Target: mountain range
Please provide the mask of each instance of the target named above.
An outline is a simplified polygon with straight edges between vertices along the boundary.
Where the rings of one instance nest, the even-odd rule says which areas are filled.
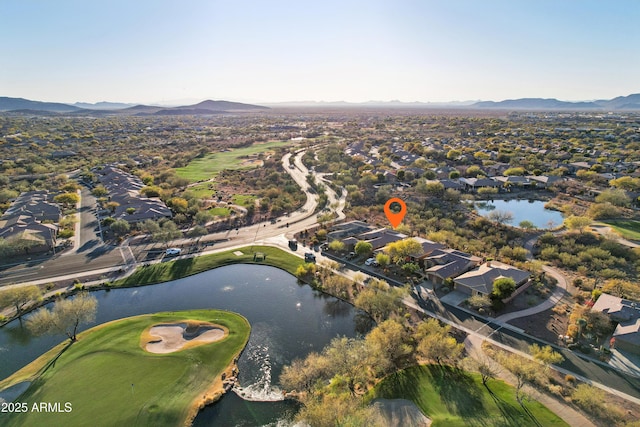
[[[78,115],[111,115],[115,114],[126,115],[205,115],[235,112],[248,112],[266,110],[269,107],[219,100],[208,100],[192,105],[173,107],[138,105],[119,103],[101,102],[94,104],[82,103],[68,104],[36,101],[19,98],[0,97],[0,111],[9,112],[21,112],[34,114],[39,112]]]
[[[510,100],[506,100],[498,102],[488,101],[483,101],[472,104],[468,107],[484,109],[484,108],[522,110],[640,110],[640,94],[630,94],[632,95],[616,97],[610,100],[583,101],[577,102],[560,101],[556,99],[526,98]]]
[[[633,94],[626,96],[621,96],[608,100],[602,100],[574,102],[540,98],[526,98],[496,101],[433,102],[370,101],[363,103],[353,103],[341,101],[333,102],[318,102],[314,101],[281,103],[275,103],[265,106],[218,100],[207,100],[196,104],[173,107],[146,105],[137,105],[113,102],[84,103],[78,102],[74,104],[34,101],[21,98],[0,97],[0,112],[13,112],[33,114],[101,115],[206,115],[227,113],[256,112],[267,110],[271,107],[338,107],[347,108],[351,107],[396,108],[436,108],[469,109],[531,110],[548,111],[558,110],[577,111],[597,111],[640,110],[640,94]]]

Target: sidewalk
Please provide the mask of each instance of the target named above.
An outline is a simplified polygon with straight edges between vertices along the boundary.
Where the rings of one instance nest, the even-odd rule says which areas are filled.
[[[528,316],[542,312],[555,306],[567,293],[566,289],[567,285],[566,280],[558,271],[545,265],[541,268],[548,274],[557,280],[557,286],[549,297],[548,299],[537,305],[526,309],[501,315],[495,319],[502,322],[507,322],[514,319]]]

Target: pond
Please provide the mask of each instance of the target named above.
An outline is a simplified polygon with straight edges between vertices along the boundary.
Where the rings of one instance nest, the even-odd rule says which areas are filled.
[[[299,285],[293,275],[274,267],[251,265],[231,265],[178,280],[152,286],[92,292],[98,300],[98,310],[95,323],[84,328],[125,317],[155,312],[205,308],[225,309],[239,313],[248,319],[252,328],[250,339],[238,363],[240,372],[238,389],[226,394],[220,401],[200,412],[193,423],[197,426],[221,425],[228,426],[252,426],[278,423],[291,418],[299,408],[291,401],[282,401],[277,382],[283,366],[314,351],[319,351],[336,336],[353,337],[367,332],[373,326],[370,318],[347,303],[314,290],[306,285]],[[64,336],[32,338],[17,320],[0,329],[0,378],[5,378],[63,340]]]
[[[514,218],[508,224],[517,226],[523,221],[529,221],[534,224],[537,228],[544,229],[554,228],[562,224],[563,220],[562,212],[546,209],[544,206],[547,202],[538,200],[522,200],[512,199],[510,200],[497,200],[478,202],[474,203],[474,206],[480,216],[487,217],[494,211],[510,212]]]

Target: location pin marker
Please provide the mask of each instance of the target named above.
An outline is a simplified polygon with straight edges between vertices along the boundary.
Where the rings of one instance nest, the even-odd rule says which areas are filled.
[[[390,222],[393,227],[396,228],[400,225],[406,215],[407,209],[406,205],[404,201],[398,198],[390,198],[386,203],[384,207],[384,211],[387,218]],[[395,212],[391,210],[391,206],[394,202],[400,205],[400,212]]]

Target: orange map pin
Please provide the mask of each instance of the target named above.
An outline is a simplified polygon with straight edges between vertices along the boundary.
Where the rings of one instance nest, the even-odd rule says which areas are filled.
[[[391,198],[385,203],[384,210],[386,216],[389,221],[394,228],[398,227],[401,223],[406,214],[407,210],[406,205],[404,201],[398,198]],[[394,202],[400,205],[400,212],[395,212],[391,210],[391,206]]]

